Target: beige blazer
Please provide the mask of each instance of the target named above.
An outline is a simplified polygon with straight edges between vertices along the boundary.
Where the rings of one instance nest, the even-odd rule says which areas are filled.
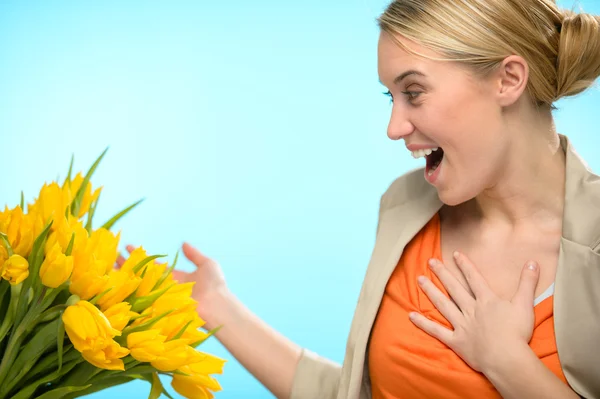
[[[571,387],[580,395],[588,399],[600,399],[600,177],[590,171],[565,136],[561,136],[561,145],[566,154],[566,179],[565,202],[558,268],[555,282],[554,305],[555,334],[559,356],[564,373]],[[341,366],[304,349],[294,378],[291,399],[366,399],[371,397],[367,350],[371,331],[387,283],[407,244],[442,206],[435,189],[426,182],[423,176],[423,168],[406,174],[394,181],[381,198],[376,240],[359,297],[348,337],[344,361]]]

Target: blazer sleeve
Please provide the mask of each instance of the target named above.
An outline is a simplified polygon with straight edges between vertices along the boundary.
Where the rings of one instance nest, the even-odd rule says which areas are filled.
[[[306,349],[303,349],[294,377],[290,399],[336,399],[341,375],[341,366],[333,361],[322,357]]]

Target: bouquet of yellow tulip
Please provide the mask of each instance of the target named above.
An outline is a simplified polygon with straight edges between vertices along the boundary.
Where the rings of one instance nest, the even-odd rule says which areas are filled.
[[[204,322],[196,312],[197,303],[191,296],[193,283],[180,284],[173,279],[172,272],[177,260],[177,255],[172,264],[154,262],[163,255],[148,256],[142,247],[132,252],[119,269],[115,267],[120,233],[114,234],[111,229],[118,220],[137,205],[139,201],[120,212],[99,228],[94,229],[92,222],[98,203],[101,189],[92,190],[90,178],[107,151],[103,152],[84,177],[80,172],[72,179],[73,160],[63,184],[44,184],[36,200],[25,209],[23,193],[20,205],[0,213],[0,399],[27,399],[74,398],[137,379],[145,380],[151,383],[149,398],[158,398],[162,394],[171,397],[162,385],[159,374],[171,377],[171,384],[175,391],[188,398],[211,398],[221,387],[211,374],[222,374],[224,360],[194,349],[214,333],[200,330]]]

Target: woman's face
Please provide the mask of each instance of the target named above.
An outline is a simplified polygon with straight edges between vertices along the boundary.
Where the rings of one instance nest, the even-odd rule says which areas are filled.
[[[380,80],[388,89],[393,101],[392,113],[387,132],[389,137],[394,140],[404,139],[407,149],[416,157],[423,157],[426,166],[424,178],[437,189],[440,200],[449,205],[455,205],[472,199],[485,189],[494,185],[503,168],[503,159],[508,149],[508,138],[503,133],[502,107],[498,103],[496,93],[500,90],[498,81],[492,77],[484,78],[477,77],[463,66],[454,62],[429,60],[406,51],[394,41],[389,34],[381,32],[378,49],[378,71]],[[398,38],[416,53],[439,58],[443,57],[405,38]]]

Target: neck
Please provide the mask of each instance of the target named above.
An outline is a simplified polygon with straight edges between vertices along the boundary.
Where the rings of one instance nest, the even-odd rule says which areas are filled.
[[[503,166],[494,180],[494,184],[483,191],[469,203],[470,213],[486,225],[507,225],[513,228],[533,223],[542,228],[544,226],[552,229],[559,228],[564,205],[565,167],[565,155],[560,144],[560,139],[555,130],[551,113],[543,116],[536,115],[536,120],[532,120],[509,133],[512,138]]]

